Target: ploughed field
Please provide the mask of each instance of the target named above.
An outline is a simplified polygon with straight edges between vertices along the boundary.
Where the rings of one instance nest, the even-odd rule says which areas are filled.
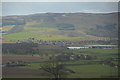
[[[18,56],[20,55],[16,56],[18,55],[14,56],[9,56],[11,55],[6,56],[8,55],[3,55],[2,58],[2,63],[5,64],[5,63],[14,61],[14,62],[18,61],[29,62],[41,62],[46,61],[42,58],[36,57],[39,55],[37,55],[34,57],[31,56],[33,55],[26,56],[28,55],[24,55]]]
[[[15,77],[13,78],[17,77],[16,78],[21,77],[25,78],[23,77],[29,77],[33,75],[38,74],[43,74],[45,72],[41,70],[25,69],[17,68],[11,67],[7,68],[9,67],[5,67],[4,69],[3,67],[3,78],[6,77],[12,78]],[[35,76],[33,76],[33,77],[34,77]]]

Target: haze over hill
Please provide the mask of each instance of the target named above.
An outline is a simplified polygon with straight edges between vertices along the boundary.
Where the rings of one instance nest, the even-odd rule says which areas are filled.
[[[4,34],[3,35],[4,39],[8,41],[26,40],[26,39],[35,37],[38,40],[90,40],[107,39],[116,39],[118,36],[118,28],[117,17],[118,19],[117,13],[106,13],[102,14],[84,13],[44,13],[42,14],[36,14],[26,15],[8,16],[3,16],[3,30],[2,30]]]

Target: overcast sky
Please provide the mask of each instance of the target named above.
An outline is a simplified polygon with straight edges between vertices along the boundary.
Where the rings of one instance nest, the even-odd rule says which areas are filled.
[[[2,12],[3,16],[12,15],[25,15],[29,14],[42,13],[52,12],[59,13],[68,13],[73,12],[71,13],[77,12],[92,13],[106,13],[117,12],[118,10],[118,3],[116,2],[3,2],[2,5]]]

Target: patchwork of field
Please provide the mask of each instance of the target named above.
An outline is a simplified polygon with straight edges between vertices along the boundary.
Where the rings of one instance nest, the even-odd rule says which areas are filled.
[[[58,41],[59,40],[73,40],[77,41],[84,40],[99,40],[99,38],[104,39],[106,38],[102,37],[98,37],[91,35],[86,34],[85,32],[78,29],[79,30],[75,29],[77,30],[59,30],[56,26],[56,24],[45,24],[39,23],[39,24],[35,22],[36,23],[32,22],[30,23],[28,23],[24,25],[14,25],[4,26],[3,28],[3,32],[4,30],[5,34],[3,34],[4,40],[7,41],[13,41],[24,40],[28,40],[30,38],[35,38],[37,40],[41,40],[45,41],[54,40]]]
[[[78,53],[82,54],[87,55],[87,54],[91,56],[97,56],[97,59],[95,60],[76,60],[64,62],[66,68],[70,69],[75,72],[74,73],[70,73],[65,77],[72,78],[108,78],[117,77],[118,75],[118,67],[114,67],[107,64],[100,64],[100,61],[103,60],[109,59],[112,58],[117,58],[118,56],[118,49],[80,49],[78,50],[66,50],[63,52],[70,53],[68,52]],[[19,77],[34,78],[46,78],[51,76],[50,74],[41,70],[38,69],[42,68],[39,66],[47,61],[49,58],[47,55],[41,56],[24,55],[8,54],[4,54],[3,57],[3,63],[5,63],[9,61],[11,62],[13,61],[17,62],[15,61],[21,60],[25,62],[26,62],[27,66],[15,67],[7,67],[9,68],[3,67],[3,77],[16,77],[21,78]],[[118,64],[118,62],[116,61],[113,62],[116,64]],[[48,53],[51,54],[53,53]],[[43,52],[44,54],[44,51]]]
[[[2,18],[3,20],[2,33],[8,33],[3,35],[4,39],[4,40],[9,41],[26,40],[26,38],[34,37],[34,35],[37,40],[74,40],[100,40],[98,39],[104,40],[107,38],[113,38],[113,39],[118,37],[117,34],[118,34],[117,31],[118,33],[117,13],[105,14],[100,14],[82,13],[47,13],[43,14],[38,14],[19,16],[21,15],[15,16],[5,16]],[[19,36],[21,37],[18,37]]]
[[[113,78],[117,78],[118,76],[118,69],[120,65],[118,63],[119,60],[118,55],[118,50],[120,49],[100,49],[95,48],[85,49],[79,49],[71,50],[67,49],[67,42],[64,47],[64,41],[70,41],[72,45],[70,46],[75,46],[77,45],[73,42],[78,42],[78,46],[82,45],[86,45],[85,41],[86,42],[88,41],[87,45],[94,44],[108,44],[110,45],[115,44],[118,39],[118,22],[117,24],[118,13],[93,14],[89,13],[47,13],[43,14],[36,14],[19,16],[3,16],[2,21],[2,26],[0,25],[1,26],[3,43],[8,44],[6,45],[2,45],[5,47],[2,49],[4,52],[2,56],[2,61],[3,77],[6,78],[49,78],[53,77],[53,75],[47,72],[42,69],[41,65],[49,63],[50,60],[54,59],[58,61],[58,64],[64,64],[64,69],[62,68],[62,69],[65,74],[63,78]],[[53,42],[52,44],[41,44],[42,40],[44,42],[54,41]],[[52,69],[59,68],[63,67],[62,65],[57,66],[53,65]],[[32,44],[35,42],[39,42],[38,43],[37,45]],[[58,44],[54,42],[59,42],[61,41],[63,42]],[[18,42],[18,43],[11,45],[9,45],[16,42]],[[90,44],[89,41],[94,41]],[[80,44],[78,41],[81,41]],[[96,42],[99,41],[101,42]],[[113,43],[112,42],[113,39]]]

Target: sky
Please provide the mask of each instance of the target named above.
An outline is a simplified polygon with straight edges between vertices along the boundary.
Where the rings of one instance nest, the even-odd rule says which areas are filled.
[[[0,0],[3,2],[119,2],[119,0]]]
[[[106,13],[117,12],[118,10],[118,3],[116,2],[2,2],[2,14],[3,16],[14,15],[26,15],[31,14],[42,13],[46,13],[50,12],[55,13],[73,13],[77,12],[90,13]]]

